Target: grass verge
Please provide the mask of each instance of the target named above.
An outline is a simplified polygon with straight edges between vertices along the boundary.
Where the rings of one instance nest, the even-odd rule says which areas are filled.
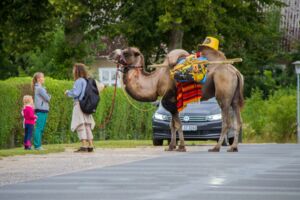
[[[73,143],[69,144],[55,144],[43,145],[43,146],[46,150],[41,151],[31,150],[24,150],[23,147],[8,149],[4,149],[0,150],[0,160],[2,158],[1,157],[14,156],[20,155],[35,154],[46,154],[53,153],[64,152],[66,148],[73,148],[75,149],[80,147],[80,143]],[[127,148],[148,147],[153,147],[152,140],[107,140],[103,141],[95,141],[94,144],[96,148]],[[199,145],[212,144],[212,142],[210,141],[186,141],[186,145],[191,146]],[[164,145],[167,145],[167,142],[165,141]]]
[[[35,154],[46,154],[53,153],[64,152],[65,150],[66,149],[62,146],[58,145],[44,145],[45,150],[39,150],[41,151],[33,150],[24,150],[24,148],[23,147],[8,149],[1,149],[0,152],[0,159],[1,157],[14,156],[20,155]]]

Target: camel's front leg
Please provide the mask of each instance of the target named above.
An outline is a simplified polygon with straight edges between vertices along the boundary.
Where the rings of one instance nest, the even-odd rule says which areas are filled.
[[[174,121],[175,127],[179,135],[180,145],[179,143],[178,151],[181,152],[186,152],[184,137],[182,128],[182,124],[180,120],[178,113],[175,118],[174,116]]]
[[[176,130],[174,122],[174,117],[172,114],[172,119],[170,123],[171,136],[171,140],[169,146],[166,150],[167,151],[172,151],[176,150]]]

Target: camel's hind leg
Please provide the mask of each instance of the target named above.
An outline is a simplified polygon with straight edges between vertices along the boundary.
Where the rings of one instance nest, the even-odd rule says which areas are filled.
[[[219,152],[222,144],[225,138],[225,137],[229,130],[231,126],[231,120],[229,111],[230,109],[230,105],[228,104],[222,104],[221,102],[220,108],[221,106],[222,114],[222,128],[220,137],[218,143],[213,148],[208,150],[210,152]]]
[[[232,105],[233,111],[233,123],[234,139],[233,143],[227,151],[230,152],[238,152],[238,140],[242,123],[241,115],[240,110],[239,104],[235,103]]]

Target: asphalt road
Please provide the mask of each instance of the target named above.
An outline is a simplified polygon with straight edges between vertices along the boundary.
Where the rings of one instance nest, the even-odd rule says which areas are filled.
[[[132,200],[138,199],[145,200],[155,200],[159,199],[182,200],[204,199],[231,200],[235,199],[242,200],[266,200],[270,199],[275,200],[300,200],[300,145],[294,144],[263,144],[261,145],[240,145],[239,153],[227,153],[225,148],[219,153],[210,153],[202,151],[186,153],[170,153],[165,156],[114,166],[68,174],[22,183],[0,187],[0,200],[42,200],[46,199],[53,200],[66,200],[70,199],[74,200],[95,199],[121,200],[125,199]]]

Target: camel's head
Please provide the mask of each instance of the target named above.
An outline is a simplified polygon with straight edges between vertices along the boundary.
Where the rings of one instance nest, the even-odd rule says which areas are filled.
[[[136,67],[140,67],[144,66],[144,61],[143,56],[139,50],[138,48],[132,47],[127,47],[129,48],[121,49],[117,49],[112,52],[109,56],[109,60],[113,60],[122,65],[125,67],[127,66]]]

